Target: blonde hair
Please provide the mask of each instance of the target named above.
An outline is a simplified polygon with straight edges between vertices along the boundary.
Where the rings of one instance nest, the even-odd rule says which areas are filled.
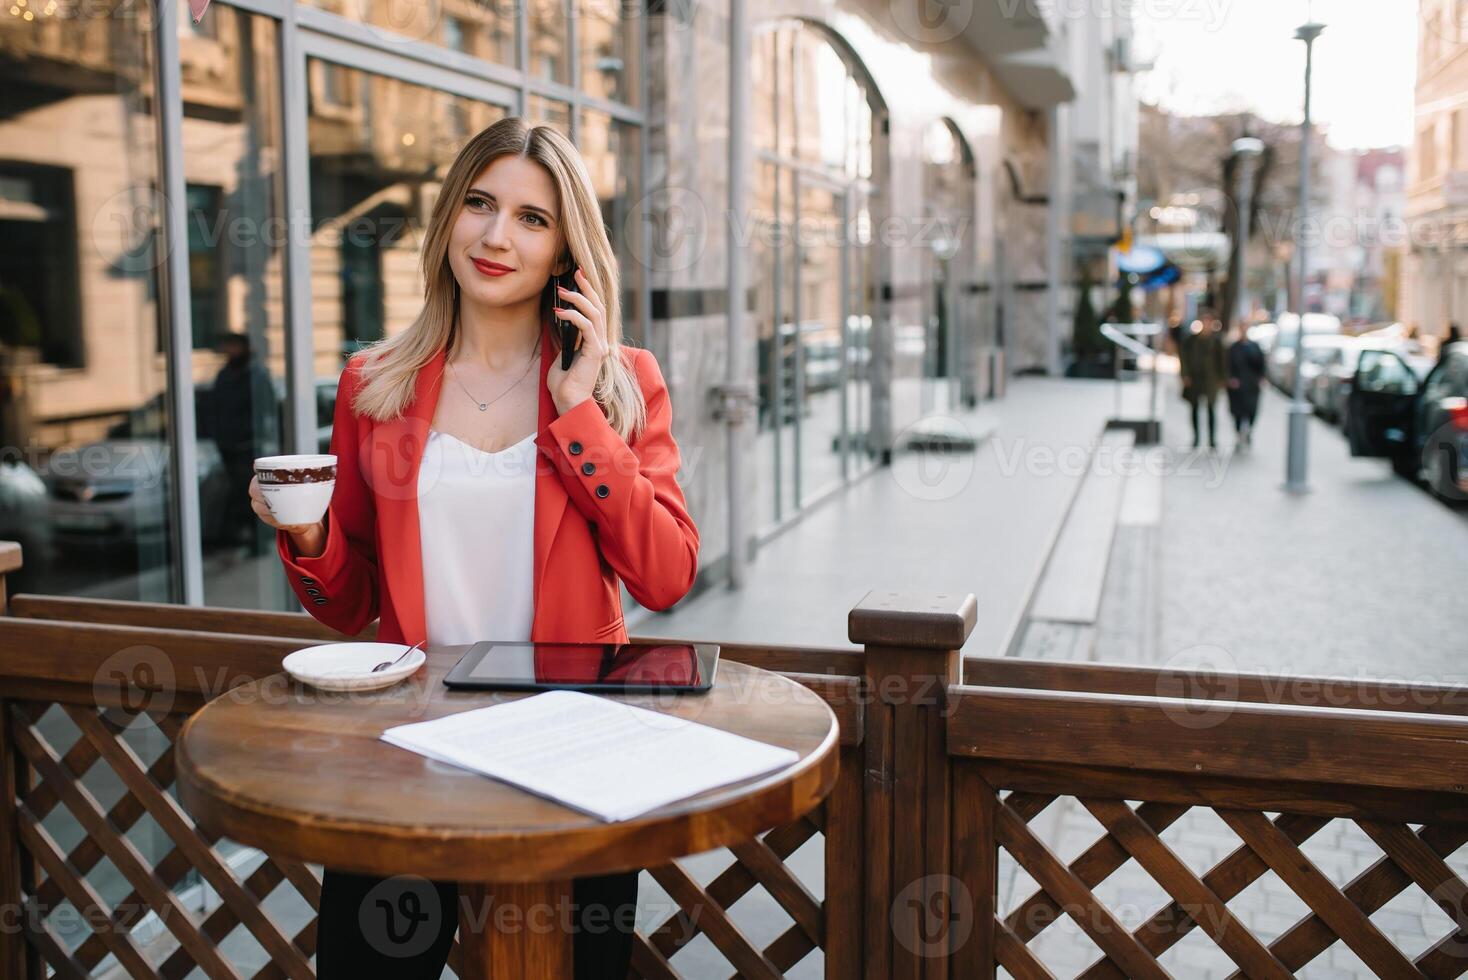
[[[587,168],[575,146],[560,132],[546,125],[528,127],[520,117],[506,117],[476,134],[457,155],[444,177],[428,223],[421,256],[425,293],[424,306],[407,330],[367,346],[356,358],[363,378],[351,405],[357,413],[382,421],[399,417],[413,397],[417,374],[440,350],[447,351],[455,341],[459,289],[447,257],[452,229],[474,179],[494,160],[511,154],[539,163],[550,175],[557,191],[560,223],[567,251],[561,255],[580,267],[606,305],[606,338],[610,351],[595,382],[593,396],[618,434],[628,441],[645,426],[647,405],[623,350],[619,272]],[[540,316],[543,330],[550,321],[551,307],[557,303],[551,277],[541,295]],[[558,331],[552,331],[552,346],[559,355]]]

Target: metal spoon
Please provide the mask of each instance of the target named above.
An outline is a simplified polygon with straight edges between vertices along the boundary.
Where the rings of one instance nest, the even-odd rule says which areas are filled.
[[[371,672],[379,672],[397,664],[415,649],[421,646],[423,641],[420,641],[407,649],[397,658],[393,661],[383,662],[374,667]]]

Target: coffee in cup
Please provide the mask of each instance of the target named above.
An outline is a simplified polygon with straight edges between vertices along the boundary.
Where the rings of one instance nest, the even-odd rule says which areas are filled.
[[[258,484],[275,520],[282,525],[304,525],[319,522],[326,512],[333,493],[336,474],[337,456],[328,454],[299,454],[258,457],[253,463]]]

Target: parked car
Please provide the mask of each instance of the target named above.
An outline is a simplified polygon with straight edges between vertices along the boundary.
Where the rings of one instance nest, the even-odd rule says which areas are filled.
[[[1409,358],[1392,350],[1363,350],[1347,404],[1346,427],[1352,456],[1387,457],[1399,473],[1415,479],[1422,475],[1433,493],[1445,499],[1468,499],[1468,341],[1447,346],[1442,356],[1422,378]]]
[[[166,540],[171,494],[169,448],[166,438],[167,405],[163,393],[135,408],[108,429],[106,437],[63,454],[53,454],[42,473],[48,488],[48,519],[58,551],[134,548],[140,543],[159,546]],[[221,504],[229,490],[221,458],[212,440],[204,437],[197,445],[202,540],[210,542],[220,537],[227,509]],[[195,389],[196,418],[207,419],[211,387],[199,384]]]
[[[0,459],[0,540],[16,541],[21,545],[23,562],[21,569],[10,576],[9,585],[13,591],[34,591],[50,561],[52,546],[52,536],[47,514],[48,506],[44,480],[28,463],[19,459]]]
[[[1307,331],[1303,339],[1301,379],[1303,389],[1307,394],[1314,375],[1318,374],[1340,348],[1354,343],[1354,338],[1336,334],[1314,334]],[[1289,340],[1276,346],[1266,360],[1266,372],[1270,380],[1286,394],[1293,394],[1295,367],[1295,343],[1292,332]]]
[[[1259,324],[1249,329],[1248,336],[1259,344],[1267,355],[1281,348],[1293,348],[1296,332],[1299,328],[1300,318],[1294,313],[1284,313],[1275,322]],[[1318,335],[1339,335],[1342,331],[1340,319],[1331,314],[1317,313],[1307,313],[1304,317],[1305,336]]]
[[[164,396],[160,394],[133,410],[109,429],[106,438],[80,447],[46,469],[47,507],[46,520],[59,550],[133,548],[140,542],[158,544],[166,538],[171,490]],[[228,499],[245,488],[233,486],[208,428],[210,385],[198,384],[195,389],[199,436],[196,449],[200,498],[201,539],[207,545],[225,541],[230,533]],[[336,378],[315,380],[315,443],[319,452],[328,452],[338,385]],[[277,395],[276,412],[283,413],[284,393],[280,379],[272,379]],[[278,413],[276,425],[286,422]]]
[[[1410,347],[1399,340],[1380,334],[1366,334],[1352,338],[1334,350],[1318,372],[1312,375],[1306,395],[1319,416],[1331,422],[1342,424],[1346,414],[1349,396],[1362,352],[1366,350],[1390,350],[1402,355],[1419,379],[1424,378],[1435,361],[1409,354]]]

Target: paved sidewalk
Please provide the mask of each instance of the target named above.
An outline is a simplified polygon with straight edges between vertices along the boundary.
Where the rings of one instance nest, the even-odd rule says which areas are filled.
[[[1161,526],[1117,528],[1093,659],[1108,662],[1198,664],[1223,670],[1389,677],[1456,684],[1468,678],[1468,658],[1462,657],[1465,614],[1461,585],[1468,580],[1468,511],[1447,507],[1395,475],[1384,461],[1351,459],[1341,432],[1314,420],[1309,433],[1311,494],[1297,497],[1282,492],[1287,401],[1273,390],[1266,392],[1252,452],[1236,452],[1231,431],[1221,438],[1222,479],[1191,471],[1191,461],[1213,458],[1192,452],[1187,408],[1169,377],[1164,420],[1165,470]],[[1414,956],[1453,930],[1448,919],[1421,891],[1411,887],[1370,918],[1403,953]],[[1353,823],[1335,820],[1303,845],[1302,851],[1338,886],[1383,857],[1380,849]],[[1229,903],[1230,910],[1267,944],[1307,913],[1305,904],[1275,876],[1268,874]],[[1199,875],[1241,845],[1239,840],[1211,810],[1194,809],[1161,836]],[[1096,890],[1099,897],[1132,929],[1167,900],[1161,889],[1132,862]],[[1055,851],[1069,861],[1101,835],[1101,827],[1074,799],[1061,799],[1033,824]],[[1031,947],[1058,976],[1079,972],[1100,953],[1069,919],[1053,924]],[[1208,938],[1195,931],[1160,960],[1176,975],[1207,980],[1231,976],[1237,968]],[[1298,974],[1318,978],[1368,978],[1374,974],[1339,942]],[[1033,892],[1036,884],[1006,859],[1001,864],[1001,907],[1008,910]],[[1468,849],[1447,860],[1459,875],[1468,874]]]
[[[1085,469],[1085,454],[1100,436],[1115,396],[1112,382],[1025,378],[1013,381],[1005,398],[959,418],[972,433],[989,435],[974,454],[898,453],[892,467],[873,472],[833,499],[820,504],[761,549],[750,564],[747,584],[741,590],[713,589],[663,614],[654,614],[631,625],[631,632],[647,635],[742,642],[848,647],[846,613],[872,588],[975,593],[978,603],[978,623],[963,651],[966,656],[994,655],[1006,645]]]
[[[1237,451],[1231,427],[1220,435],[1221,480],[1210,475],[1207,451],[1193,453],[1186,403],[1176,395],[1175,378],[1166,379],[1164,438],[1171,462],[1164,477],[1162,523],[1156,549],[1158,615],[1155,660],[1175,663],[1191,657],[1228,669],[1399,678],[1448,683],[1468,681],[1468,656],[1464,656],[1468,608],[1461,591],[1468,580],[1468,508],[1449,506],[1395,475],[1385,460],[1351,458],[1341,430],[1312,419],[1308,435],[1310,493],[1298,496],[1283,492],[1287,400],[1272,389],[1265,391],[1252,451]],[[1143,663],[1131,636],[1104,636],[1097,660]],[[1125,582],[1136,578],[1145,554],[1113,554],[1112,576]]]

